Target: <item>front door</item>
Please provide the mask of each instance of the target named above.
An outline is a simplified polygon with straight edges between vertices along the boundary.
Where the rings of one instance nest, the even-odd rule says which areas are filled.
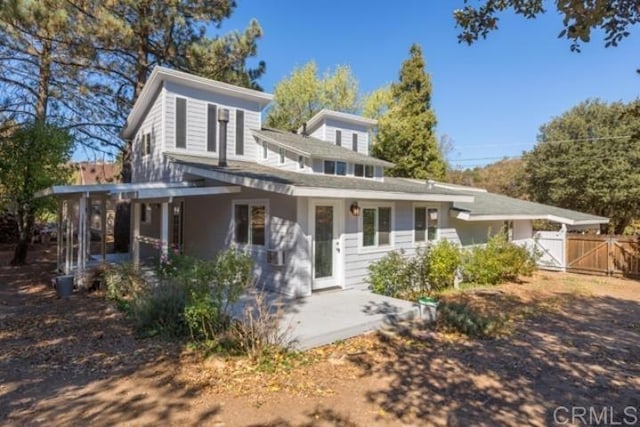
[[[314,202],[311,207],[313,247],[313,290],[322,289],[332,287],[340,286],[339,276],[340,268],[340,253],[341,249],[340,244],[339,223],[340,215],[339,204],[330,202]]]

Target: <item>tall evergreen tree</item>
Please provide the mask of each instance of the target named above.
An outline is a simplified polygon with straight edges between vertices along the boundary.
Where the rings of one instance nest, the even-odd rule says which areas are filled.
[[[386,114],[379,119],[377,140],[373,148],[373,154],[382,159],[395,163],[396,166],[388,171],[389,175],[422,179],[444,179],[446,172],[446,163],[443,158],[435,133],[436,117],[431,105],[431,83],[429,74],[425,70],[425,63],[421,47],[415,44],[410,47],[410,58],[402,63],[399,81],[391,85],[391,106]]]

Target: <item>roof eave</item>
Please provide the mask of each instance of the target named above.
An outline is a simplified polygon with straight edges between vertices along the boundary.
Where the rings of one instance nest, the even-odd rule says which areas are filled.
[[[605,224],[609,222],[609,218],[597,218],[582,220],[577,220],[551,214],[484,214],[478,215],[471,212],[453,208],[451,212],[454,217],[461,220],[470,222],[493,221],[529,220],[545,220],[570,225],[594,225]]]

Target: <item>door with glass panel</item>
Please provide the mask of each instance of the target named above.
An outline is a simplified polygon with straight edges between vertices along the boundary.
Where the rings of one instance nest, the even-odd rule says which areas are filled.
[[[313,240],[312,248],[313,252],[312,256],[313,262],[313,289],[315,290],[339,286],[340,257],[341,249],[340,245],[339,224],[341,216],[337,203],[329,203],[317,202],[312,204],[311,209],[311,232]]]

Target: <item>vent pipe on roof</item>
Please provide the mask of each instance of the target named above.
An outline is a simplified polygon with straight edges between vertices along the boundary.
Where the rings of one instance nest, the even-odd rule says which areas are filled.
[[[428,181],[427,179],[427,184],[429,189],[433,189],[434,187],[435,181],[431,179],[429,179]]]
[[[219,158],[218,165],[221,167],[227,167],[227,125],[229,121],[229,109],[221,109],[218,111],[219,133]]]

